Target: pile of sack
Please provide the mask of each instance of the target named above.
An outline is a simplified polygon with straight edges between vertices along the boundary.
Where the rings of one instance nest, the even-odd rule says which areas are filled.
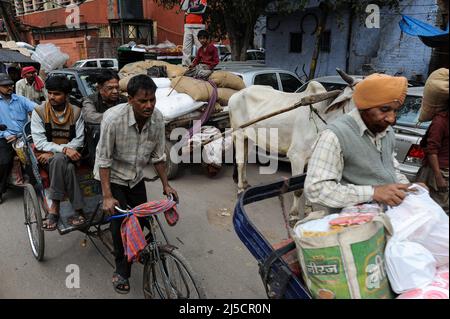
[[[175,89],[179,93],[188,94],[194,101],[201,102],[208,102],[213,92],[213,88],[211,84],[205,81],[197,80],[193,78],[183,76],[188,69],[178,65],[174,65],[163,61],[147,60],[128,64],[121,69],[119,73],[120,81],[119,85],[122,92],[126,92],[128,83],[133,76],[141,74],[146,74],[155,79],[153,72],[158,68],[163,71],[156,78],[166,77],[165,86],[170,79],[170,87]],[[222,71],[214,71],[210,77],[209,80],[215,83],[218,89],[218,96],[216,109],[220,109],[220,106],[227,106],[228,102],[232,95],[245,88],[245,84],[241,78],[233,73]],[[158,87],[160,87],[157,82]]]
[[[424,97],[420,111],[419,122],[426,122],[431,121],[436,114],[440,112],[444,111],[448,109],[449,92],[449,69],[442,68],[433,72],[428,79],[425,86],[424,91]]]
[[[293,235],[296,245],[303,278],[313,297],[320,299],[384,299],[388,298],[409,299],[449,299],[449,218],[438,204],[431,199],[427,190],[418,185],[413,185],[403,203],[399,207],[389,208],[384,214],[381,207],[376,204],[367,204],[346,208],[339,214],[328,215],[324,212],[313,212],[305,219],[296,224]]]
[[[209,78],[218,88],[218,97],[217,102],[222,106],[227,106],[228,102],[232,95],[245,88],[245,84],[240,77],[232,73],[224,71],[214,71]],[[208,82],[188,77],[183,76],[172,79],[171,86],[179,92],[186,93],[195,99],[193,100],[208,102],[213,92],[213,86]]]

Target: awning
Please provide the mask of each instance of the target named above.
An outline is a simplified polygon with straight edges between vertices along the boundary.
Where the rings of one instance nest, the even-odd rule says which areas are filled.
[[[444,45],[448,43],[449,39],[449,28],[447,24],[447,30],[442,30],[434,26],[428,24],[422,21],[409,17],[405,15],[402,15],[402,19],[399,23],[400,29],[405,33],[412,36],[418,36],[422,41],[426,45],[430,47],[439,47]]]
[[[17,51],[8,49],[0,48],[0,62],[3,63],[31,63],[36,64],[37,62],[26,56]]]

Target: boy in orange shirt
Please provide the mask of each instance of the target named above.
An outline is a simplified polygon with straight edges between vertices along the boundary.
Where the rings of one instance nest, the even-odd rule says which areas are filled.
[[[205,27],[203,14],[205,13],[207,6],[207,0],[182,0],[180,3],[181,9],[186,12],[185,21],[184,31],[183,48],[183,60],[182,62],[183,66],[190,66],[192,59],[192,49],[194,42],[198,49],[199,48],[202,47],[197,37],[200,30],[205,30]]]

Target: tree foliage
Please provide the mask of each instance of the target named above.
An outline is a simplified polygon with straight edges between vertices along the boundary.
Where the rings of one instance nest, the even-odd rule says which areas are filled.
[[[208,9],[206,13],[206,20],[209,32],[217,39],[222,39],[229,37],[231,44],[233,57],[237,60],[244,60],[246,55],[246,51],[253,36],[254,28],[259,16],[274,13],[288,14],[303,9],[311,1],[307,0],[280,0],[276,1],[270,0],[208,0]],[[321,8],[339,13],[343,9],[351,8],[356,16],[363,16],[363,15],[368,4],[378,4],[380,7],[397,8],[401,0],[364,0],[360,1],[354,0],[323,0]],[[158,4],[168,9],[179,8],[180,0],[153,0]]]

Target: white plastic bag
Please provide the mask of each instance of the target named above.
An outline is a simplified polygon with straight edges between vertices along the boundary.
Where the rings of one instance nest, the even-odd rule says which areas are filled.
[[[189,95],[180,93],[176,94],[173,93],[169,96],[161,97],[156,99],[156,108],[163,114],[165,122],[169,122],[181,116],[185,115],[198,109],[204,105],[204,102],[197,102],[192,99]]]
[[[385,254],[386,269],[391,287],[396,293],[401,294],[413,289],[431,284],[436,274],[436,261],[431,253],[420,244],[405,240],[398,239],[394,237],[387,243]]]
[[[401,205],[390,209],[386,213],[391,220],[394,230],[394,236],[402,238],[420,244],[431,252],[436,259],[438,268],[449,264],[449,218],[438,204],[429,196],[429,192],[424,188],[418,185],[413,185],[412,188],[417,189],[417,192],[409,194],[405,199]]]
[[[152,79],[158,88],[162,88],[160,89],[166,88],[170,88],[171,86],[171,80],[168,78],[152,78]]]

